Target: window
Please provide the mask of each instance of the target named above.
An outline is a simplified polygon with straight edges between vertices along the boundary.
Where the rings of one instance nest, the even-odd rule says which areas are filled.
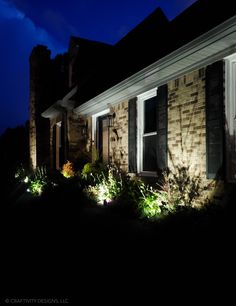
[[[96,135],[96,146],[99,156],[100,160],[105,164],[107,164],[109,161],[109,132],[108,117],[109,116],[105,115],[97,118]]]
[[[96,114],[92,116],[92,141],[95,146],[99,155],[99,157],[104,163],[108,163],[109,161],[109,132],[108,121],[108,117],[107,117],[111,110],[107,109],[103,111]]]
[[[137,164],[138,168],[138,172],[148,175],[149,174],[151,175],[156,174],[157,168],[157,107],[157,96],[156,98],[157,91],[157,87],[147,92],[138,96],[138,149],[137,155],[138,162]]]

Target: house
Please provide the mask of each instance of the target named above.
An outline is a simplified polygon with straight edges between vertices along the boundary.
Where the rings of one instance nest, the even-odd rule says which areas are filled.
[[[66,77],[62,77],[61,88],[65,93],[59,97],[57,93],[50,94],[52,98],[46,98],[49,104],[40,106],[38,113],[42,116],[37,120],[47,126],[46,153],[51,165],[59,170],[66,159],[74,160],[86,152],[90,154],[96,149],[103,163],[116,163],[125,171],[141,176],[155,177],[159,171],[166,168],[189,167],[191,173],[197,173],[205,180],[218,178],[232,182],[236,180],[236,126],[235,121],[236,95],[236,6],[232,1],[218,2],[211,0],[199,0],[170,22],[159,8],[149,16],[116,44],[112,46],[79,38],[71,38],[68,54],[59,59],[62,67],[67,62],[67,68],[60,70],[60,74],[67,71],[68,79],[67,87],[65,83]],[[34,168],[42,162],[37,156],[41,154],[37,144],[38,136],[41,132],[39,122],[38,129],[34,128],[36,115],[31,110],[31,158]],[[31,89],[31,109],[37,109],[37,94],[33,94]],[[52,62],[49,58],[47,52],[47,61]],[[31,66],[31,72],[35,69]]]

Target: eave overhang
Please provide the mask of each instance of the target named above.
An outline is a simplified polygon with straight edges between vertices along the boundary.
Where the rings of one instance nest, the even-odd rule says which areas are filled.
[[[194,40],[166,56],[147,67],[121,82],[95,97],[86,102],[74,109],[75,112],[86,116],[90,116],[99,112],[107,108],[115,105],[121,102],[132,98],[154,87],[159,86],[184,74],[204,66],[208,65],[229,55],[236,52],[236,15],[218,26]]]
[[[73,109],[75,105],[75,101],[72,99],[75,94],[77,91],[77,86],[76,86],[61,100],[59,100],[56,102],[42,113],[41,116],[45,118],[52,119],[56,117],[60,114],[65,112],[66,111],[73,110]]]

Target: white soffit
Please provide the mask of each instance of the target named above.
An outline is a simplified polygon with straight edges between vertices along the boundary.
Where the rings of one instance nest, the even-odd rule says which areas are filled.
[[[121,82],[76,108],[74,112],[89,116],[118,103],[136,96],[154,87],[159,86],[184,74],[190,71],[212,63],[225,57],[235,52],[236,50],[236,15],[228,20],[189,43],[147,67]]]

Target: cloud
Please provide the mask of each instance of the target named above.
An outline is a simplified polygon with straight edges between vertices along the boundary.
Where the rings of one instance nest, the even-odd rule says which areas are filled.
[[[69,35],[75,35],[77,34],[77,30],[70,24],[69,24],[65,18],[60,12],[49,9],[48,9],[43,12],[42,18],[45,23],[52,33],[57,33],[57,37],[62,41]]]
[[[7,2],[4,0],[0,0],[0,20],[3,19],[22,19],[24,18],[24,14],[13,6],[13,5],[8,2]]]
[[[63,46],[56,40],[45,30],[43,28],[39,27],[29,18],[25,14],[10,3],[5,0],[0,0],[0,22],[2,27],[7,24],[10,28],[14,28],[14,29],[18,35],[14,35],[16,36],[20,35],[21,38],[25,38],[24,40],[26,41],[26,37],[33,45],[36,44],[47,44],[49,48],[51,48],[54,55],[61,51],[65,51],[65,46]],[[3,29],[6,31],[8,29]],[[2,33],[2,28],[1,31]]]
[[[58,53],[66,51],[67,47],[60,44],[43,29],[39,27],[22,12],[11,4],[4,0],[0,0],[0,44],[1,42],[0,54],[0,134],[6,127],[12,127],[25,122],[28,118],[29,86],[29,56],[33,47],[38,44],[43,44],[48,46],[52,51],[52,57]]]
[[[75,10],[77,12],[76,5],[77,7],[77,0],[70,0],[70,7],[66,2],[66,0],[56,1],[58,0],[42,1],[36,0],[32,1],[26,0],[8,0],[25,13],[25,15],[33,21],[40,27],[46,29],[48,33],[58,40],[64,43],[68,44],[69,36],[78,34],[78,32],[72,24],[72,19],[71,16]],[[77,15],[75,20],[77,20]]]

